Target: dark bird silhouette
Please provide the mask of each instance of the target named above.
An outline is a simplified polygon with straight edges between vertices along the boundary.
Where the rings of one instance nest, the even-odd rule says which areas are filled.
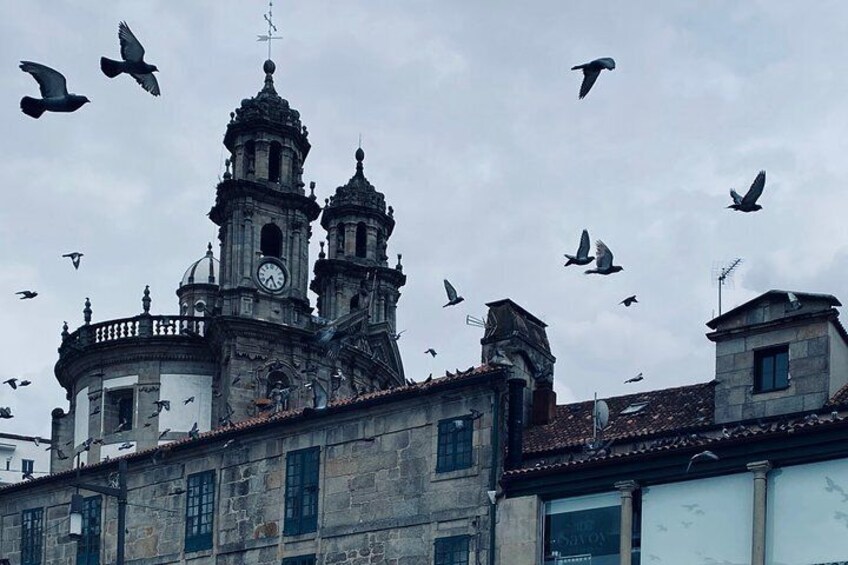
[[[12,414],[11,409],[10,407],[0,407],[0,419],[10,419],[14,417]]]
[[[70,258],[75,270],[78,270],[80,264],[81,258],[84,254],[77,251],[61,255],[64,258]]]
[[[160,96],[159,84],[152,72],[158,72],[158,68],[154,65],[149,64],[144,61],[145,50],[125,22],[120,22],[118,35],[120,40],[122,61],[117,61],[104,57],[100,58],[100,66],[103,73],[109,78],[113,78],[122,73],[126,73],[133,77],[145,90],[155,96]]]
[[[33,444],[34,442],[35,446],[39,446],[40,444],[40,438],[36,437],[33,437]]]
[[[13,377],[3,381],[3,384],[8,384],[13,390],[17,388],[18,384],[17,386],[18,379]]]
[[[743,198],[734,189],[730,189],[730,193],[734,203],[727,207],[742,212],[753,212],[762,209],[760,205],[755,203],[761,195],[765,186],[766,174],[763,169],[757,176],[748,191]]]
[[[190,438],[195,439],[199,436],[199,430],[197,422],[194,422],[192,427],[189,431],[188,434]]]
[[[596,243],[596,268],[587,270],[586,269],[585,274],[592,274],[609,275],[623,270],[623,267],[613,265],[613,255],[609,248],[599,239]]]
[[[156,400],[158,401],[154,401],[154,403],[157,407],[157,415],[163,408],[167,411],[171,410],[170,409],[170,401],[168,400]]]
[[[574,264],[580,266],[586,265],[592,262],[596,257],[589,256],[590,242],[588,231],[585,228],[582,233],[580,243],[576,255],[563,254],[569,260],[563,266],[568,266]]]
[[[127,441],[122,444],[118,447],[118,450],[124,450],[132,448],[134,444],[131,442]]]
[[[401,336],[406,330],[404,329],[397,333],[390,333],[389,336],[393,341],[398,341],[401,337]]]
[[[425,354],[429,354],[433,357],[434,357],[438,354],[437,353],[433,348],[429,348],[429,349],[425,351]]]
[[[705,450],[694,455],[690,459],[686,471],[688,473],[694,463],[710,460],[716,461],[720,459],[716,454],[709,450]]]
[[[447,295],[448,301],[449,302],[442,307],[446,307],[458,304],[464,300],[463,296],[458,296],[457,292],[451,283],[446,279],[444,279],[444,285]]]
[[[32,385],[31,381],[27,380],[23,380],[17,385],[20,387],[25,387],[30,385],[31,383]]]
[[[641,372],[636,375],[636,376],[631,378],[624,381],[624,385],[625,384],[638,382],[644,379],[642,372]]]
[[[610,70],[615,70],[615,61],[611,58],[600,58],[590,62],[572,67],[571,70],[583,70],[583,79],[580,90],[579,99],[583,99],[589,92],[603,69]]]
[[[164,429],[159,435],[159,440],[161,440],[172,430],[169,428]]]
[[[60,449],[56,449],[57,457],[60,460],[67,460],[68,458],[68,456]]]
[[[184,403],[184,405],[194,402],[195,398],[196,397],[192,396],[187,398],[183,401]]]
[[[239,375],[235,377],[232,382],[231,385],[235,385],[237,383],[241,380],[241,375]]]
[[[21,296],[20,300],[31,299],[35,298],[38,294],[38,292],[27,290],[23,290],[25,291],[21,291],[14,293]]]
[[[623,304],[625,307],[629,307],[633,304],[638,302],[636,295],[633,295],[626,298],[619,303],[619,304]]]
[[[432,373],[430,373],[427,378],[422,382],[425,383],[429,383],[431,380],[432,382],[433,377]]]
[[[58,112],[74,112],[90,100],[84,96],[69,94],[67,90],[65,77],[57,71],[42,64],[21,60],[20,69],[32,75],[39,85],[42,98],[38,99],[26,96],[21,99],[20,106],[22,111],[29,116],[38,119],[45,111]]]

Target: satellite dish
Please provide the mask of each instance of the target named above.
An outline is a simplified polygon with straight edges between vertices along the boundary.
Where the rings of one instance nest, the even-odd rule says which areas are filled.
[[[609,408],[606,402],[602,400],[596,401],[593,415],[594,425],[596,430],[600,431],[606,428],[609,422]]]

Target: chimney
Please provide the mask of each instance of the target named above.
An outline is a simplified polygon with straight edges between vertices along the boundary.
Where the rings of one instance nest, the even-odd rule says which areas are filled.
[[[508,381],[508,407],[507,430],[507,454],[506,467],[510,469],[520,468],[522,462],[523,440],[524,416],[525,381],[521,378],[512,377]]]

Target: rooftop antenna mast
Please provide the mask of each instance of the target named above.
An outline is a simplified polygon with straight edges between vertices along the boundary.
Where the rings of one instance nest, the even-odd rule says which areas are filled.
[[[729,262],[725,267],[714,268],[713,278],[717,281],[718,291],[718,316],[722,316],[722,288],[730,278],[732,281],[732,276],[735,269],[742,263],[743,259],[741,258],[735,258]]]
[[[264,18],[268,25],[268,31],[266,35],[257,35],[257,41],[264,41],[268,43],[268,60],[271,60],[271,45],[273,40],[282,39],[282,36],[274,36],[273,33],[277,31],[277,27],[273,23],[273,15],[272,11],[273,5],[273,0],[269,0],[269,9],[267,13],[263,15]]]

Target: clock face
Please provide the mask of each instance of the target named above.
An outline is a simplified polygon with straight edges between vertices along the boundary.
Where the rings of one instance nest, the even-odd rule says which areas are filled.
[[[257,270],[257,279],[260,285],[266,290],[270,292],[277,292],[282,291],[286,283],[286,274],[282,267],[275,262],[271,261],[267,261],[260,264]]]

